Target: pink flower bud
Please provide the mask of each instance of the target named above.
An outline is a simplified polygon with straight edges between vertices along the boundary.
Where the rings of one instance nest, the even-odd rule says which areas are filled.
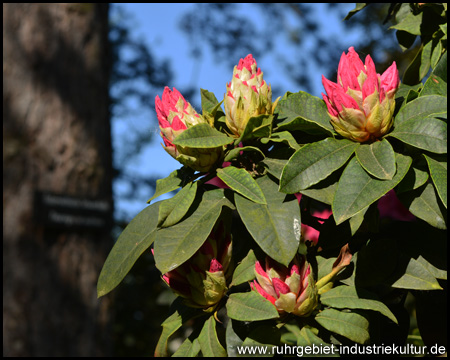
[[[255,270],[256,280],[250,284],[252,289],[260,294],[274,305],[280,313],[288,312],[300,316],[308,316],[316,307],[318,302],[315,284],[309,265],[304,256],[298,256],[286,267],[276,262],[272,259],[266,257],[266,269],[264,270],[258,260],[255,264]]]
[[[163,274],[162,278],[167,285],[178,295],[184,298],[184,302],[191,307],[202,308],[206,311],[212,311],[223,297],[228,289],[232,271],[231,260],[232,245],[231,234],[226,231],[222,221],[220,221],[214,228],[206,241],[194,255],[187,261],[175,269]]]
[[[238,65],[234,67],[233,76],[231,82],[227,84],[227,90],[224,99],[224,104],[226,116],[226,123],[229,129],[238,137],[241,135],[251,117],[264,114],[272,114],[278,99],[272,105],[272,96],[271,87],[263,79],[263,72],[257,66],[256,61],[250,53],[244,59],[240,59]]]
[[[367,54],[364,65],[354,48],[350,46],[348,54],[343,53],[340,60],[338,70],[337,83],[331,82],[322,75],[322,81],[326,94],[322,94],[333,126],[337,133],[354,141],[363,142],[372,141],[386,134],[393,125],[393,114],[395,107],[395,101],[394,97],[399,85],[399,76],[395,62],[380,76],[376,71],[374,62],[371,57]]]
[[[172,92],[169,87],[165,87],[162,97],[156,96],[155,101],[155,108],[164,144],[163,147],[169,154],[183,164],[190,167],[195,170],[204,172],[209,170],[223,154],[223,147],[213,148],[191,148],[178,146],[174,145],[174,139],[188,128],[201,123],[208,123],[208,121],[196,112],[191,105],[187,102],[179,91],[174,88]]]

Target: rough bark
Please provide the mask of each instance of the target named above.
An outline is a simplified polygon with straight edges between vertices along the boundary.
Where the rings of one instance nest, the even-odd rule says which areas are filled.
[[[111,355],[109,298],[96,299],[96,283],[101,267],[112,245],[110,230],[56,229],[37,223],[33,211],[34,192],[38,190],[86,198],[112,199],[112,185],[111,144],[108,105],[108,84],[109,72],[107,38],[108,26],[108,5],[78,4],[3,4],[3,356],[100,356]]]

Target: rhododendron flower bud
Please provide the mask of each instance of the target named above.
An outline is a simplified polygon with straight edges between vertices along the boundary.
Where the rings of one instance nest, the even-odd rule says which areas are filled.
[[[263,79],[263,72],[257,66],[256,61],[250,53],[244,59],[240,59],[239,64],[234,67],[233,76],[231,82],[227,84],[227,92],[224,98],[224,105],[226,116],[226,123],[228,127],[238,138],[242,133],[251,117],[264,114],[272,114],[278,99],[272,104],[272,95],[271,86],[266,83]]]
[[[340,59],[337,76],[337,83],[331,82],[322,75],[322,82],[327,95],[322,93],[325,102],[335,131],[346,138],[359,142],[373,141],[388,133],[393,123],[393,115],[395,107],[395,101],[394,97],[399,85],[399,76],[395,61],[382,75],[376,73],[375,65],[371,57],[367,54],[364,65],[354,48],[350,46],[348,54],[343,53]]]
[[[162,97],[156,96],[155,101],[155,107],[161,133],[164,143],[163,147],[174,158],[184,165],[188,166],[197,171],[205,172],[209,170],[223,154],[223,147],[213,148],[193,148],[178,146],[173,143],[175,138],[188,128],[201,123],[209,123],[206,119],[195,111],[191,104],[185,100],[181,93],[174,88],[172,92],[169,87],[165,87]]]
[[[232,248],[231,235],[224,231],[223,223],[219,223],[211,233],[208,238],[198,251],[187,261],[175,269],[161,276],[166,284],[178,295],[184,298],[186,305],[197,308],[202,308],[208,312],[213,310],[226,293],[231,276],[232,269],[231,264],[231,254]]]
[[[261,265],[259,261],[256,262],[255,269],[256,280],[251,283],[252,290],[256,291],[272,303],[277,309],[279,313],[289,312],[299,316],[308,316],[316,307],[318,303],[318,295],[310,265],[304,256],[298,256],[286,267],[276,262],[268,257],[266,257],[265,270]]]

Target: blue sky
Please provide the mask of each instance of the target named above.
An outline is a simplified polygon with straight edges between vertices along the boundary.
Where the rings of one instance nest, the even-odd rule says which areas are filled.
[[[175,87],[181,89],[194,85],[198,89],[202,88],[213,92],[220,102],[224,95],[226,83],[231,80],[233,68],[224,63],[216,63],[210,51],[204,51],[200,62],[196,63],[189,55],[189,40],[187,36],[178,25],[182,16],[195,5],[187,3],[175,4],[128,4],[117,4],[133,17],[129,23],[134,24],[131,36],[142,39],[147,43],[158,60],[165,58],[170,60],[174,76],[171,84],[167,84],[170,88]],[[166,153],[160,144],[159,130],[155,118],[150,119],[146,113],[145,117],[138,117],[128,120],[113,128],[113,137],[120,136],[127,126],[139,128],[142,121],[154,121],[149,131],[156,134],[138,157],[126,165],[133,172],[163,178],[180,167],[179,163]],[[300,90],[283,71],[277,72],[277,59],[269,54],[260,59],[256,58],[258,65],[264,73],[264,78],[272,87],[279,86],[281,93],[274,96],[283,95],[286,91],[295,92]],[[330,36],[330,41],[338,34],[343,34],[342,20],[335,19],[327,15],[323,4],[316,4],[317,18],[321,20],[321,26]],[[142,200],[124,201],[116,201],[116,209],[125,209],[130,220],[147,205],[145,201],[153,195],[143,192]],[[312,95],[319,96],[322,89],[321,78],[322,70],[318,68],[312,74],[311,81],[313,85]],[[275,45],[280,49],[289,46],[281,36]],[[352,39],[358,34],[347,34],[349,47],[352,45]],[[251,4],[242,4],[239,10],[245,12]],[[116,192],[120,191],[122,185],[116,183],[114,187]],[[200,100],[199,94],[197,99],[186,99],[199,104]],[[354,3],[348,4],[348,12],[354,8]],[[236,65],[240,59],[235,59]],[[161,97],[163,88],[159,92]],[[248,54],[242,54],[242,58]]]

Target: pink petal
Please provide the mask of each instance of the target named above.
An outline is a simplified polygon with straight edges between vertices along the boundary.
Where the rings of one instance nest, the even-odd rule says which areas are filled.
[[[395,61],[394,61],[392,65],[382,74],[380,79],[381,87],[387,92],[398,88],[400,79]]]
[[[211,260],[209,272],[214,273],[219,271],[223,271],[223,268],[221,264],[215,258]]]
[[[275,303],[276,299],[270,295],[255,281],[254,282],[250,284],[252,290],[255,290],[265,298],[275,305]]]
[[[172,122],[171,126],[174,131],[183,130],[187,129],[186,125],[182,122],[178,116],[175,116],[172,121]]]
[[[253,58],[252,54],[248,54],[244,59],[240,59],[239,63],[237,67],[238,70],[242,70],[243,68],[244,67],[251,72],[252,71],[251,66],[254,64],[256,64],[256,60]]]
[[[285,294],[291,291],[289,287],[286,283],[281,280],[277,278],[273,278],[272,281],[273,286],[278,297],[280,294]]]
[[[255,271],[260,275],[270,280],[269,276],[267,274],[263,269],[259,261],[256,261],[255,266]]]

